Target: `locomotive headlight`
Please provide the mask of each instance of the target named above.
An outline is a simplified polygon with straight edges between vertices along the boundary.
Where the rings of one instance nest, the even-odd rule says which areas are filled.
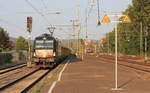
[[[36,56],[35,52],[34,51],[33,56]]]
[[[54,51],[53,56],[56,56],[55,52]]]

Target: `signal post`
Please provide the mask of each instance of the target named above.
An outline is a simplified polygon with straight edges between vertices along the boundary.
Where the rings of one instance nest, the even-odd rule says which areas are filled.
[[[31,39],[32,25],[32,17],[30,16],[31,17],[27,17],[27,31],[29,34],[28,38],[29,36],[28,40],[28,44],[29,48],[28,57],[29,58],[27,62],[27,67],[31,67],[32,63],[32,59],[31,61],[32,57],[31,50],[31,44],[30,43]]]

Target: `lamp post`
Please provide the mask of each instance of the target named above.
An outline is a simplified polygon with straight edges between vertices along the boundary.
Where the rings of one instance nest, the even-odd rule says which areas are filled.
[[[101,24],[100,20],[99,22],[100,18],[100,13],[99,4],[99,0],[97,0],[97,2],[98,14],[97,13],[98,17],[98,24],[96,25],[100,26]]]

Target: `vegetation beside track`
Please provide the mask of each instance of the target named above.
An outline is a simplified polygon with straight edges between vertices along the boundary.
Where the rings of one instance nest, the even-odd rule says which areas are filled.
[[[145,39],[143,38],[147,38],[147,43],[148,55],[150,55],[150,48],[149,44],[150,40],[150,21],[150,17],[147,16],[150,14],[150,5],[149,7],[150,1],[148,0],[132,0],[132,5],[129,5],[127,9],[123,12],[124,15],[128,15],[131,20],[131,23],[125,24],[127,23],[119,23],[117,27],[118,27],[118,52],[122,54],[133,55],[139,55],[143,56],[143,52],[145,52],[144,48],[145,46],[144,41],[145,43]],[[105,39],[104,37],[103,42],[106,42],[101,46],[101,50],[104,52],[108,52],[113,53],[115,52],[115,30],[114,30],[111,32],[107,33]],[[146,27],[148,28],[147,30],[145,29]],[[142,34],[141,32],[142,29]]]
[[[11,53],[0,53],[0,65],[5,64],[11,63],[13,57]]]

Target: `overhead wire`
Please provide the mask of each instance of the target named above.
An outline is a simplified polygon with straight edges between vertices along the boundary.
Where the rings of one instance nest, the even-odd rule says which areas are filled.
[[[0,21],[3,21],[4,23],[9,24],[18,29],[23,30],[25,29],[13,23],[11,23],[3,19],[0,19]]]
[[[48,11],[48,8],[45,3],[44,0],[41,0],[42,3],[45,9],[45,11]],[[54,19],[56,18],[52,18],[52,20],[56,21]],[[47,14],[48,14],[48,13],[47,12]],[[51,15],[51,17],[52,17],[52,16]],[[52,25],[51,24],[51,26],[52,26]]]
[[[47,9],[47,7],[44,1],[45,0],[41,0],[43,5],[45,9],[46,11]]]
[[[43,13],[41,12],[35,7],[33,5],[30,1],[26,0],[25,0],[27,3],[28,4],[40,15],[41,15],[47,24],[51,24],[50,23]]]

